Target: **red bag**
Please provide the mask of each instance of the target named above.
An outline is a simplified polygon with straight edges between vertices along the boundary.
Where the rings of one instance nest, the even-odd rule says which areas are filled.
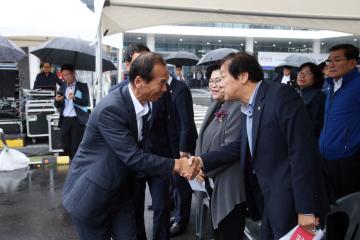
[[[303,228],[304,227],[298,226],[293,234],[291,235],[290,240],[312,240],[314,238],[315,234],[315,233],[310,232]]]

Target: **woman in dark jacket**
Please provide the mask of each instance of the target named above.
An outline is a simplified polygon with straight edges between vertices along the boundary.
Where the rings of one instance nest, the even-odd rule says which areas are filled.
[[[37,74],[36,79],[34,83],[34,89],[43,89],[56,90],[56,84],[60,85],[58,86],[60,87],[63,83],[63,81],[57,77],[57,75],[51,72],[51,68],[52,66],[50,62],[45,61],[40,65],[41,71],[41,73]]]
[[[308,62],[301,65],[297,77],[297,82],[298,90],[303,100],[313,124],[314,133],[317,138],[319,137],[323,125],[325,106],[325,94],[321,90],[324,81],[324,77],[322,72],[320,68],[316,64]]]
[[[211,195],[210,204],[212,224],[216,233],[217,239],[222,240],[235,240],[242,239],[245,225],[245,193],[243,176],[240,165],[240,160],[231,164],[227,165],[206,173],[213,185],[213,190]],[[225,102],[223,90],[220,85],[221,79],[219,65],[215,65],[208,68],[209,89],[213,100],[209,106],[201,128],[197,142],[196,151],[196,156],[217,149],[221,146],[237,139],[240,132],[241,103],[237,101],[233,102]]]

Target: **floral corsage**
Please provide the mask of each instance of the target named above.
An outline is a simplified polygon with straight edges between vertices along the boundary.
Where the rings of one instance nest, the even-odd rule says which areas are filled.
[[[213,115],[215,115],[215,119],[220,122],[222,122],[225,118],[227,116],[227,112],[222,108],[221,108]]]

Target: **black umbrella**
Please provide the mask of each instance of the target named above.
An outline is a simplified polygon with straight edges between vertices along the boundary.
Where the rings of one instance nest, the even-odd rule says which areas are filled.
[[[181,51],[179,52],[177,52],[169,54],[165,59],[167,63],[172,64],[178,66],[191,66],[196,65],[199,59],[195,54],[189,52]]]
[[[43,44],[31,52],[33,54],[38,57],[43,61],[49,61],[49,62],[61,65],[64,64],[70,64],[74,65],[75,69],[80,70],[91,71],[95,71],[95,45],[89,41],[78,39],[68,38],[62,37],[58,37]],[[102,48],[102,65],[103,71],[117,70],[115,66],[111,61],[110,57]]]
[[[22,49],[16,46],[13,42],[9,40],[4,37],[0,36],[0,62],[4,63],[11,62],[17,62],[27,55]]]
[[[218,49],[217,49],[210,51],[207,53],[198,61],[197,65],[207,65],[215,63],[221,60],[226,56],[231,53],[235,53],[239,52],[238,50],[229,48],[220,48]]]

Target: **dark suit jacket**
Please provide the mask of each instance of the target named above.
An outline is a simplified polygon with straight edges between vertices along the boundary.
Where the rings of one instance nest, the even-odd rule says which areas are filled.
[[[291,72],[290,75],[290,83],[288,83],[292,86],[296,86],[296,79],[297,77],[295,73]],[[275,82],[281,83],[282,79],[284,75],[285,74],[281,73],[277,75],[274,79]]]
[[[131,199],[134,189],[134,185],[136,181],[136,176],[135,172],[140,171],[152,176],[164,176],[165,179],[171,179],[175,160],[145,153],[142,149],[139,149],[137,140],[138,132],[135,112],[128,88],[129,87],[125,86],[115,90],[105,97],[96,107],[90,117],[82,142],[74,159],[70,167],[69,173],[65,182],[63,194],[63,202],[64,206],[70,214],[78,218],[88,221],[98,221],[107,217],[116,210],[116,208],[122,201]]]
[[[253,158],[250,163],[246,163],[248,144],[246,130],[246,117],[243,113],[241,136],[236,142],[231,143],[217,151],[202,155],[204,162],[205,172],[240,158],[242,169],[246,166],[252,165],[265,202],[264,213],[269,220],[274,229],[282,229],[281,233],[273,233],[278,236],[288,230],[291,224],[296,224],[297,218],[296,213],[309,213],[320,214],[319,198],[324,198],[319,195],[319,188],[325,188],[324,183],[320,178],[321,174],[321,164],[318,157],[317,145],[312,131],[311,122],[301,99],[297,93],[290,87],[282,84],[262,82],[257,94],[253,114],[252,136]]]
[[[82,83],[77,81],[75,86],[75,90],[74,92],[75,98],[73,101],[76,114],[79,120],[80,124],[85,125],[86,125],[87,122],[89,117],[89,112],[88,114],[87,108],[90,104],[88,87],[86,83]],[[63,113],[65,106],[65,98],[63,101],[59,102],[55,101],[54,103],[56,107],[60,109],[60,114],[59,125],[61,128],[61,125],[63,117]],[[67,85],[68,84],[64,84],[60,87],[59,92],[61,92],[65,96]],[[80,109],[83,108],[85,109]]]
[[[310,88],[305,88],[301,90],[301,95],[303,99],[303,100],[313,124],[313,129],[316,137],[319,138],[323,125],[324,120],[325,106],[326,95],[319,89],[312,87],[308,87]]]
[[[172,103],[170,91],[166,91],[161,97],[158,101],[152,103],[152,109],[150,127],[150,148],[152,153],[158,154],[162,156],[175,158],[179,157],[179,133],[176,131],[174,131],[176,122],[173,118],[174,118],[174,114],[172,112]],[[128,85],[130,81],[126,80],[113,86],[109,89],[109,93],[121,87]]]
[[[36,79],[34,83],[34,89],[45,89],[56,90],[56,85],[57,83],[60,87],[61,86],[65,83],[60,79],[59,79],[55,73],[50,72],[48,76],[43,72],[37,74]]]
[[[174,122],[175,128],[172,128],[173,140],[173,144],[176,144],[175,149],[178,149],[183,152],[189,152],[193,155],[195,150],[197,137],[197,131],[194,119],[193,103],[191,94],[190,90],[186,84],[173,78],[169,88],[171,97],[172,105],[172,111]]]

